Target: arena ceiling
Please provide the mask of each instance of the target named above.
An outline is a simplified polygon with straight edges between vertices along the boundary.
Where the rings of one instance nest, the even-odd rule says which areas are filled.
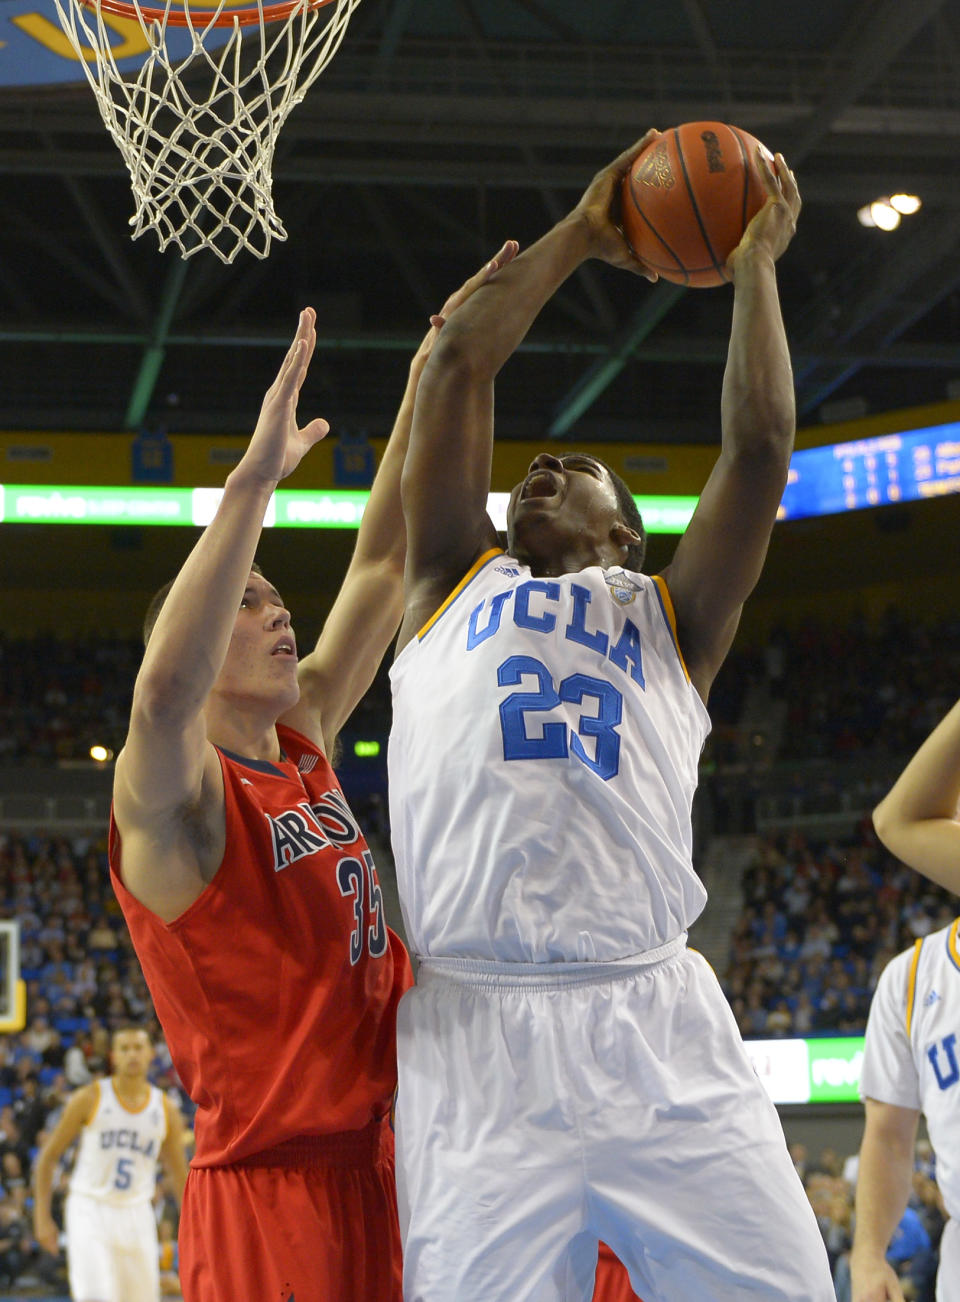
[[[0,57],[0,424],[8,428],[127,429],[154,418],[172,430],[247,430],[302,303],[318,307],[322,340],[303,405],[341,428],[384,433],[403,383],[408,353],[447,292],[507,236],[527,244],[570,206],[595,170],[650,126],[713,118],[737,123],[785,154],[798,176],[805,203],[798,236],[781,265],[780,277],[803,422],[816,423],[825,403],[872,411],[960,395],[960,0],[808,0],[770,5],[769,0],[680,0],[668,5],[629,0],[362,0],[339,54],[283,129],[275,165],[275,199],[290,236],[263,263],[244,254],[229,268],[203,252],[188,261],[158,251],[153,235],[129,240],[130,193],[121,158],[102,127],[91,92],[67,60],[51,84],[24,86],[22,57]],[[655,288],[593,262],[576,274],[548,308],[498,384],[501,437],[715,441],[731,292]],[[919,194],[924,208],[890,235],[860,227],[855,214],[861,204],[898,190]],[[48,0],[0,0],[0,41],[13,36],[12,11],[41,10]]]

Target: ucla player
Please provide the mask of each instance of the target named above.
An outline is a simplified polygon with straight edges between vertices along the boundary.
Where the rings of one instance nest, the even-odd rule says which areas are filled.
[[[936,1157],[936,1179],[950,1218],[942,1235],[936,1302],[960,1302],[960,1044],[960,948],[957,922],[925,938],[890,962],[880,978],[869,1015],[860,1090],[865,1101],[866,1121],[861,1149],[856,1198],[856,1225],[851,1264],[854,1302],[903,1302],[896,1276],[884,1260],[887,1247],[910,1194],[916,1132],[923,1111]],[[951,710],[918,751],[873,815],[879,839],[900,859],[955,894],[960,894],[960,823],[956,820],[960,795],[960,703]]]
[[[732,256],[733,324],[723,391],[721,453],[672,562],[658,578],[642,575],[643,526],[626,486],[592,455],[541,453],[510,497],[506,555],[484,510],[490,479],[494,379],[545,303],[577,266],[592,256],[644,275],[614,222],[622,176],[651,134],[596,176],[575,210],[472,297],[445,326],[422,378],[402,485],[407,531],[406,610],[392,673],[395,717],[390,745],[391,820],[408,936],[422,963],[416,984],[399,1009],[398,1175],[407,1302],[555,1302],[590,1298],[600,1238],[628,1268],[633,1289],[648,1302],[696,1298],[719,1302],[827,1302],[834,1297],[825,1251],[772,1106],[752,1069],[717,981],[704,960],[685,948],[686,929],[703,908],[704,890],[691,864],[691,805],[708,718],[704,702],[759,574],[785,482],[794,430],[793,386],[773,267],[791,240],[801,200],[784,159],[762,168],[769,197]]]
[[[153,1048],[146,1030],[127,1026],[114,1032],[111,1044],[112,1075],[83,1087],[71,1096],[58,1123],[37,1157],[34,1214],[34,1237],[48,1252],[58,1252],[58,1231],[50,1213],[53,1175],[61,1155],[79,1138],[65,1211],[69,1280],[73,1302],[156,1302],[160,1295],[158,1237],[152,1202],[159,1162],[168,1170],[179,1206],[186,1179],[183,1124],[178,1109],[147,1078]]]
[[[850,1261],[853,1302],[904,1302],[896,1272],[885,1261],[886,1252],[912,1191],[915,1144],[920,1113],[924,1113],[936,1158],[936,1180],[950,1216],[941,1239],[936,1302],[960,1302],[960,1153],[956,1138],[960,1124],[960,996],[959,918],[948,927],[928,935],[888,964],[881,976],[870,1008],[860,1086],[866,1114],[857,1179],[855,1235]]]

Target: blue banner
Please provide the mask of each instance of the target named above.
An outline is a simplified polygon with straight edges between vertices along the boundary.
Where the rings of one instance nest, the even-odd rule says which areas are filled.
[[[0,0],[0,86],[26,86],[84,81],[85,75],[78,57],[61,27],[53,0]],[[104,14],[104,22],[111,34],[111,43],[119,69],[125,73],[135,74],[142,64],[149,47],[138,21]],[[191,47],[190,32],[168,28],[166,38],[167,49],[174,60],[186,57]],[[204,37],[204,44],[208,49],[221,45],[229,36],[230,28],[223,28]],[[208,12],[211,4],[207,1],[196,10],[198,27],[202,24],[204,9]],[[91,9],[89,24],[95,31],[96,17]],[[163,0],[150,0],[154,7],[162,8]]]

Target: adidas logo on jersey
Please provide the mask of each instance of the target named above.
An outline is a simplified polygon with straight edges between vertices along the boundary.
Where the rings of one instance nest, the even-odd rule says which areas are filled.
[[[932,989],[926,996],[923,1002],[925,1007],[930,1007],[934,1004],[939,1001],[940,997],[938,993],[935,989]]]
[[[503,565],[499,565],[494,567],[495,572],[503,574],[510,577],[518,577],[520,573],[519,568]]]

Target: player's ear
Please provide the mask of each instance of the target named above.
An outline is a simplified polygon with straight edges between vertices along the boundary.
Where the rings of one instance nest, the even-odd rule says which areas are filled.
[[[617,547],[626,548],[642,542],[641,536],[631,527],[622,521],[616,521],[611,529],[610,537]]]

